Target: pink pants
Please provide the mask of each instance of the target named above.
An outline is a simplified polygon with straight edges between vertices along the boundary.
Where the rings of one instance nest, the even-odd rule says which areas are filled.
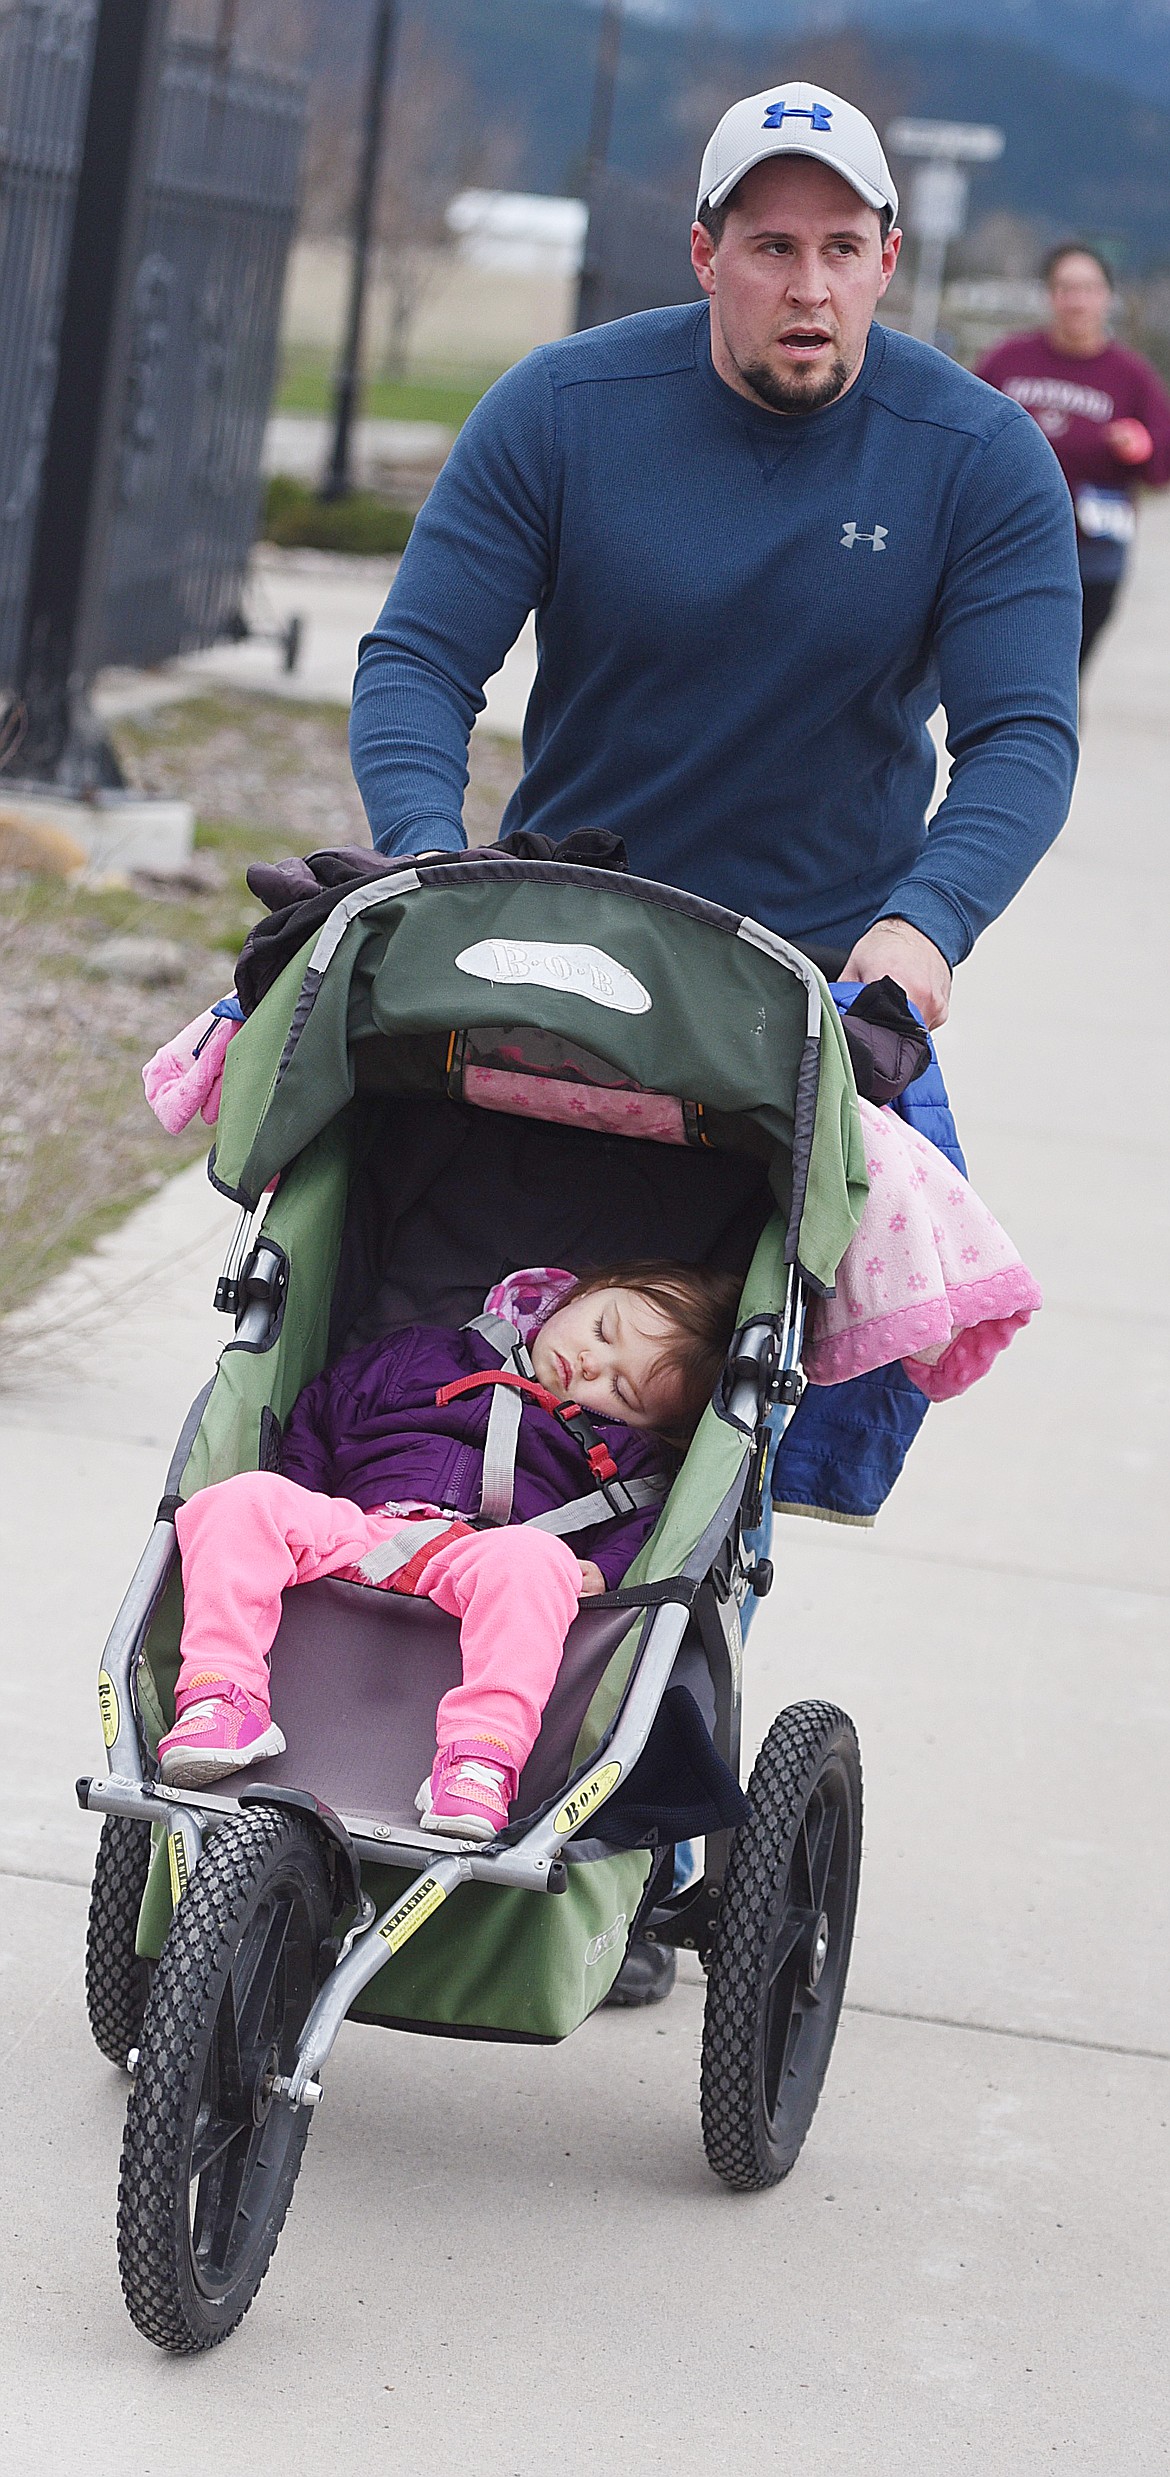
[[[181,1711],[197,1678],[225,1677],[268,1705],[268,1654],[279,1625],[283,1589],[349,1568],[380,1540],[403,1528],[403,1514],[381,1510],[366,1513],[347,1500],[330,1498],[271,1473],[247,1473],[201,1491],[179,1510],[176,1520],[184,1583],[184,1618],[176,1706]],[[412,1589],[459,1619],[464,1682],[443,1696],[437,1712],[437,1747],[484,1736],[504,1741],[518,1772],[529,1757],[560,1664],[566,1634],[579,1605],[579,1562],[561,1539],[523,1526],[462,1535],[433,1553]]]

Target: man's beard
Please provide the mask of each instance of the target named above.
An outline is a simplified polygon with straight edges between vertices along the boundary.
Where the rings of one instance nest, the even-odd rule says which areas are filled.
[[[737,364],[743,378],[757,396],[773,410],[784,414],[805,413],[820,409],[834,401],[845,390],[851,374],[845,360],[838,352],[824,373],[806,379],[795,374],[790,379],[781,376],[763,361],[749,365]]]

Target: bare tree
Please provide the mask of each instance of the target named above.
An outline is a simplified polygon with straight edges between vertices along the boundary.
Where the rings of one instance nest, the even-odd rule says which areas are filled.
[[[692,190],[701,149],[725,110],[746,92],[796,78],[807,79],[848,97],[880,128],[909,104],[905,84],[884,60],[880,48],[862,32],[804,33],[775,40],[729,41],[724,28],[705,16],[688,28],[680,50],[680,74],[669,108],[670,125],[678,134],[678,151],[655,167],[656,180],[667,194]]]
[[[379,276],[389,304],[382,365],[385,377],[400,378],[405,370],[410,333],[425,294],[435,281],[452,242],[445,216],[452,198],[465,186],[486,185],[485,170],[491,148],[478,120],[474,90],[465,73],[416,26],[408,23],[401,41],[378,205]]]
[[[505,129],[482,126],[472,83],[446,52],[409,20],[400,37],[376,219],[379,285],[388,304],[387,332],[382,360],[383,375],[399,378],[405,370],[411,330],[427,291],[437,281],[453,242],[445,217],[451,200],[463,187],[501,185],[516,160],[516,142]],[[302,228],[314,234],[335,236],[348,230],[358,143],[358,87],[321,81],[314,97],[308,143]]]

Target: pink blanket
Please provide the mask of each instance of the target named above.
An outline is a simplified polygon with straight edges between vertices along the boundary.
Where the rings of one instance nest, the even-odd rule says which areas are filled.
[[[930,1400],[950,1399],[971,1385],[1042,1304],[1042,1294],[1009,1239],[968,1183],[936,1148],[895,1114],[860,1101],[870,1190],[862,1221],[839,1267],[834,1297],[813,1302],[802,1363],[810,1383],[832,1385],[899,1359]]]

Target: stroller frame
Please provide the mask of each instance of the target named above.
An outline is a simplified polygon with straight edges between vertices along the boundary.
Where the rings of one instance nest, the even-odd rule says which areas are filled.
[[[183,1423],[155,1523],[107,1640],[97,1686],[108,1772],[77,1782],[79,1804],[105,1816],[91,1916],[87,1985],[93,2034],[111,2060],[140,2070],[128,2111],[120,2216],[121,2274],[132,2316],[147,2338],[180,2354],[217,2344],[248,2310],[279,2233],[328,2056],[347,2015],[444,2035],[556,2040],[604,2000],[630,1935],[695,1950],[709,1974],[702,2085],[703,2137],[712,2168],[732,2187],[757,2190],[789,2173],[816,2109],[844,1991],[860,1863],[860,1766],[852,1723],[830,1703],[791,1705],[770,1728],[743,1799],[738,1789],[743,1638],[756,1600],[770,1588],[768,1488],[773,1451],[799,1400],[806,1291],[829,1286],[864,1192],[864,1166],[849,1057],[816,968],[772,932],[674,891],[567,865],[434,855],[348,894],[288,965],[231,1050],[211,1177],[243,1210],[216,1301],[235,1314],[235,1336]],[[353,1094],[415,1093],[451,1023],[503,1044],[518,1021],[598,1072],[597,1089],[655,1096],[697,1092],[698,1144],[741,1163],[649,1183],[653,1217],[672,1194],[701,1261],[703,1194],[754,1212],[765,1174],[778,1208],[753,1256],[739,1326],[697,1441],[630,1582],[588,1603],[605,1689],[567,1736],[553,1727],[518,1819],[489,1843],[456,1841],[405,1822],[400,1783],[380,1819],[306,1763],[324,1796],[287,1773],[196,1791],[164,1786],[148,1751],[160,1721],[156,1646],[173,1642],[179,1493],[251,1464],[257,1415],[278,1420],[329,1352],[306,1247],[327,1196],[336,1234],[352,1156],[331,1128]],[[729,1793],[689,1811],[745,1817],[735,1828],[683,1822],[673,1787],[647,1833],[642,1771],[623,1840],[619,1797],[649,1746],[674,1677],[698,1653],[707,1721],[681,1696]],[[281,1865],[294,1923],[275,1961],[283,2008],[242,2071],[241,2020],[229,2026],[235,2131],[218,2092],[220,2017]],[[189,2221],[187,2189],[212,2174],[218,2151],[246,2129],[255,2235],[214,2239],[201,2283],[199,2216]],[[194,1952],[208,2013],[186,2015],[183,2076],[167,2062],[181,1955]],[[411,1955],[398,1989],[399,1960],[424,1926],[469,1887],[501,1896]],[[676,1894],[664,1885],[667,1850],[692,1832],[705,1840],[701,1876]],[[408,1083],[377,1082],[378,1061],[401,1037]],[[362,1880],[367,1866],[400,1877],[379,1905]],[[150,2119],[168,2111],[170,2151],[160,2167]],[[377,1593],[328,1581],[305,1588],[366,1602]],[[145,1923],[169,1876],[169,1931]],[[447,1980],[461,1941],[479,1969]],[[144,1984],[150,1952],[161,1953],[149,2007]],[[711,969],[726,957],[724,1011]],[[226,1897],[256,1884],[252,1911]],[[701,1017],[678,993],[704,988]],[[544,1905],[570,1894],[557,1924]]]
[[[294,2072],[275,2081],[273,2096],[288,2106],[314,2106],[322,2095],[319,2075],[357,1993],[461,1885],[477,1880],[555,1896],[566,1889],[565,1851],[602,1807],[643,1751],[709,1563],[701,1539],[669,1599],[648,1611],[619,1710],[599,1746],[512,1845],[463,1843],[423,1831],[366,1833],[306,1793],[275,1786],[234,1795],[180,1790],[146,1778],[134,1679],[138,1658],[178,1554],[173,1514],[159,1518],[115,1619],[102,1659],[97,1693],[107,1742],[108,1778],[79,1778],[76,1791],[81,1808],[164,1827],[176,1904],[198,1864],[206,1836],[240,1813],[242,1803],[279,1803],[307,1813],[335,1847],[358,1909],[347,1943],[303,2027]],[[783,1319],[756,1318],[740,1330],[732,1350],[725,1416],[745,1434],[745,1451],[735,1502],[741,1502],[754,1454],[761,1465],[769,1431],[778,1438],[799,1397],[799,1356],[804,1320],[803,1286],[790,1268]],[[718,1637],[702,1629],[716,1696],[716,1748],[738,1774],[742,1628],[740,1612],[753,1585],[752,1570],[741,1565],[722,1600],[710,1594],[719,1615]],[[706,1950],[722,1883],[728,1835],[710,1835],[709,1861],[698,1884],[658,1915],[658,1939]],[[260,1244],[249,1285],[253,1293],[236,1338],[261,1346],[276,1308],[276,1261]],[[435,1853],[399,1899],[379,1916],[361,1889],[361,1861],[415,1866],[421,1850]],[[200,1395],[180,1435],[168,1478],[182,1473]],[[711,1527],[722,1538],[736,1509],[724,1504]],[[641,1595],[636,1586],[625,1596],[634,1614]]]

